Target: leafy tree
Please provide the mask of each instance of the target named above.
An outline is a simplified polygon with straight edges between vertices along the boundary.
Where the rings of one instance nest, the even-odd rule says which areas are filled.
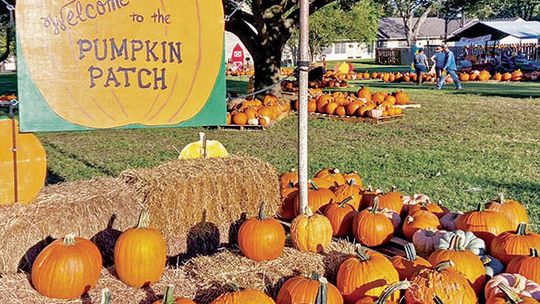
[[[338,3],[330,4],[314,13],[310,18],[310,47],[312,58],[314,58],[315,54],[321,53],[322,48],[341,41],[349,41],[369,43],[375,40],[378,28],[379,9],[372,1],[366,0],[361,0],[346,9]],[[297,49],[297,45],[299,37],[299,32],[295,30],[289,43],[293,46],[293,50]]]
[[[244,0],[244,4],[226,23],[226,29],[239,37],[254,58],[256,78],[255,85],[257,89],[269,86],[279,81],[282,52],[287,42],[291,37],[298,26],[299,16],[299,0]],[[350,8],[359,0],[310,0],[310,13],[312,14],[329,4],[336,3],[346,8]],[[236,8],[238,2],[243,0],[223,0],[226,14],[231,14]],[[273,92],[279,94],[280,90],[279,85]]]
[[[0,63],[7,59],[10,55],[14,48],[15,33],[10,15],[9,11],[6,6],[2,3],[0,3]],[[8,0],[8,3],[15,4],[15,0]]]

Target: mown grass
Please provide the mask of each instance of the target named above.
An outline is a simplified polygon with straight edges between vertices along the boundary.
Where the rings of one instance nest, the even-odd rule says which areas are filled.
[[[500,191],[526,203],[536,230],[540,228],[540,132],[538,125],[540,114],[540,98],[524,98],[528,94],[536,96],[540,88],[539,84],[487,84],[477,85],[467,84],[465,91],[455,91],[450,87],[443,91],[433,91],[427,87],[419,89],[409,85],[401,85],[422,108],[408,111],[404,120],[393,124],[376,126],[314,119],[310,120],[310,174],[324,167],[337,167],[345,171],[356,169],[363,175],[366,184],[387,189],[394,185],[406,193],[426,193],[455,210],[464,210],[495,197]],[[116,176],[125,169],[156,166],[177,156],[174,146],[179,148],[197,139],[200,128],[185,129],[160,129],[66,133],[43,133],[38,135],[45,145],[49,160],[49,181],[54,182],[86,179],[96,176]],[[290,116],[265,132],[205,130],[209,138],[221,140],[232,153],[243,153],[264,159],[284,171],[296,165],[296,117]],[[398,85],[387,85],[377,82],[367,82],[372,88],[394,90]],[[240,92],[246,84],[238,80],[229,80],[230,87]],[[520,96],[520,98],[501,97],[496,95]]]

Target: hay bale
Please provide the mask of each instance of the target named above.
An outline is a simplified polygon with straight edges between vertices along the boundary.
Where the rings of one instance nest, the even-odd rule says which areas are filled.
[[[122,231],[134,225],[142,206],[142,200],[134,190],[119,179],[103,178],[98,178],[86,181],[67,183],[46,187],[34,202],[28,206],[15,205],[0,209],[0,273],[10,273],[20,271],[29,272],[32,264],[38,253],[55,239],[63,237],[69,233],[74,232],[83,237],[92,239],[102,250],[105,262],[110,264],[115,241]]]
[[[265,292],[275,298],[279,289],[287,278],[297,275],[309,275],[314,271],[327,276],[331,282],[335,284],[335,277],[340,264],[350,254],[354,254],[354,245],[341,241],[332,243],[326,254],[303,253],[291,248],[287,247],[282,257],[273,261],[257,263],[241,256],[234,250],[224,250],[212,256],[201,256],[190,259],[185,265],[174,269],[167,269],[161,280],[147,289],[136,289],[128,287],[115,277],[112,269],[104,269],[97,286],[83,299],[68,302],[48,299],[38,294],[31,286],[25,274],[10,274],[0,278],[0,303],[22,304],[35,303],[48,304],[71,303],[100,303],[100,290],[106,287],[111,290],[113,297],[113,303],[124,304],[138,303],[143,304],[149,304],[160,298],[168,284],[175,284],[175,295],[192,298],[201,304],[208,304],[219,295],[224,292],[227,284],[233,283],[242,288],[254,288]]]
[[[121,176],[127,184],[132,185],[145,199],[145,204],[150,212],[153,226],[162,231],[167,240],[169,255],[182,257],[185,252],[189,256],[200,254],[210,254],[216,252],[222,243],[227,243],[230,239],[234,240],[238,226],[242,221],[243,215],[253,216],[257,214],[258,207],[263,200],[268,203],[268,214],[275,214],[279,205],[278,174],[273,166],[256,158],[245,156],[233,156],[233,157],[202,160],[184,160],[174,161],[155,168],[125,171]]]

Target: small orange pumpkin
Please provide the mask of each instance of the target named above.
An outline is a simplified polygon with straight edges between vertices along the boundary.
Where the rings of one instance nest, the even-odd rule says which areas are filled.
[[[352,200],[352,197],[348,197],[343,200],[339,203],[335,203],[328,205],[323,212],[330,222],[332,226],[333,232],[333,237],[344,237],[350,235],[352,232],[352,223],[355,216],[358,213],[353,206],[348,203]]]
[[[114,258],[116,272],[121,281],[132,287],[139,288],[147,286],[151,283],[159,281],[165,269],[167,254],[167,248],[165,240],[161,232],[156,229],[150,227],[150,217],[148,211],[145,209],[141,212],[137,226],[129,229],[122,233],[115,245]]]
[[[76,238],[74,234],[70,234],[62,239],[56,240],[45,248],[37,257],[32,267],[31,276],[32,285],[41,294],[49,298],[66,299],[76,299],[87,293],[91,288],[95,287],[101,273],[102,259],[100,252],[96,245],[90,241],[82,238]]]
[[[362,193],[361,195],[362,189],[356,183],[355,179],[350,179],[343,185],[337,187],[334,193],[338,202],[350,197],[348,204],[352,205],[356,210],[360,210],[360,204],[362,197]]]
[[[492,240],[490,248],[491,255],[506,265],[514,258],[517,256],[525,255],[529,254],[531,248],[540,248],[540,235],[533,232],[527,231],[527,223],[520,223],[516,231],[507,231],[500,234]]]
[[[211,304],[275,304],[275,302],[268,296],[262,292],[257,290],[252,289],[248,289],[240,290],[233,286],[233,291],[229,292],[223,294],[213,301],[212,300]]]
[[[299,276],[294,277],[286,281],[281,288],[276,299],[276,304],[314,303],[343,304],[343,299],[338,289],[327,281],[325,277],[320,277],[315,271],[310,278]]]
[[[420,210],[405,218],[402,229],[404,235],[407,240],[412,241],[414,235],[418,230],[425,229],[437,230],[441,229],[441,225],[439,220],[436,215],[428,211]]]
[[[274,260],[282,255],[285,244],[285,231],[280,222],[272,218],[267,218],[265,210],[267,205],[263,202],[260,207],[259,213],[258,217],[249,219],[242,224],[238,233],[238,244],[241,251],[246,257],[255,261],[259,261]]]
[[[325,168],[316,173],[315,178],[320,178],[325,179],[332,183],[334,186],[338,186],[342,185],[346,183],[345,179],[338,169],[334,168]]]
[[[331,244],[333,231],[331,223],[325,216],[318,214],[313,214],[308,206],[304,214],[302,214],[296,217],[291,224],[290,231],[290,236],[295,248],[301,251],[308,252],[323,252]]]
[[[459,217],[456,222],[456,228],[460,230],[473,232],[478,237],[484,240],[488,248],[489,248],[494,238],[501,233],[512,229],[511,224],[505,216],[498,212],[491,210],[483,210],[483,204],[478,204],[477,210],[470,211],[465,213]]]
[[[158,300],[152,303],[155,304],[196,304],[195,302],[189,299],[184,298],[174,297],[174,285],[168,285],[165,292],[163,299],[164,300]]]
[[[312,179],[310,182],[311,187],[308,191],[308,206],[313,212],[317,212],[322,208],[332,203],[336,202],[336,198],[334,194],[331,190],[324,188],[319,188],[317,184]],[[297,215],[301,214],[300,205],[299,195],[297,195],[295,199],[294,208],[294,214]]]
[[[399,256],[394,256],[391,260],[394,267],[397,271],[401,280],[410,280],[415,273],[422,269],[432,267],[431,263],[425,259],[417,256],[414,244],[408,243],[404,246],[406,255],[405,257]]]
[[[504,194],[500,193],[498,200],[490,201],[486,206],[486,210],[491,210],[499,212],[505,216],[509,220],[512,227],[517,227],[521,223],[528,223],[529,221],[526,208],[520,203],[514,200],[509,200],[505,199]]]
[[[530,248],[530,256],[517,256],[511,260],[508,264],[506,271],[510,273],[516,273],[522,275],[528,279],[537,283],[540,284],[540,259],[537,248]]]
[[[404,206],[403,199],[403,195],[395,189],[397,188],[392,186],[392,190],[390,192],[383,194],[379,196],[379,204],[380,208],[386,208],[394,211],[399,214],[401,214],[403,210]]]
[[[371,247],[381,246],[388,243],[393,236],[394,230],[394,226],[390,219],[379,210],[379,199],[375,197],[371,212],[368,208],[356,215],[353,220],[353,232],[357,241],[363,245]]]

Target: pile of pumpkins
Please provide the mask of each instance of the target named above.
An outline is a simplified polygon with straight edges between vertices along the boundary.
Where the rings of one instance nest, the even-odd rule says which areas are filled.
[[[0,102],[7,102],[17,99],[17,96],[14,94],[2,94],[4,95],[0,95]]]
[[[226,72],[226,76],[241,77],[246,76],[250,76],[248,77],[254,76],[254,70],[252,69],[240,69],[234,70],[228,69]]]
[[[291,109],[290,102],[282,100],[275,96],[268,94],[260,99],[244,100],[246,99],[235,100],[231,101],[228,106],[228,111],[226,120],[228,125],[236,125],[243,126],[247,125],[258,126],[268,126],[280,119],[284,114],[289,113]]]
[[[465,213],[451,212],[439,203],[432,202],[428,195],[421,194],[406,196],[394,189],[388,192],[363,187],[362,178],[355,172],[343,174],[336,169],[320,170],[311,180],[308,195],[308,208],[301,211],[296,185],[299,177],[294,170],[283,174],[280,180],[282,200],[279,216],[284,221],[292,220],[290,233],[294,246],[301,251],[323,252],[333,238],[353,238],[358,244],[358,254],[345,260],[339,268],[335,287],[342,297],[331,302],[351,304],[372,303],[398,303],[401,298],[405,304],[438,303],[527,303],[540,303],[540,235],[527,230],[528,216],[525,207],[519,202],[505,198],[502,194],[498,198]],[[397,256],[388,259],[381,254],[365,247],[376,248],[388,244],[394,236],[401,236],[410,242],[405,245],[405,257]]]
[[[377,118],[382,117],[394,116],[403,114],[403,110],[395,106],[410,104],[410,97],[403,91],[398,91],[391,94],[382,92],[376,92],[372,93],[369,88],[365,87],[359,89],[357,93],[336,92],[329,94],[324,94],[321,89],[309,89],[310,97],[308,101],[308,112],[313,113],[318,113],[332,115],[342,117],[373,117]],[[294,105],[295,110],[298,110],[299,105],[297,100]]]

